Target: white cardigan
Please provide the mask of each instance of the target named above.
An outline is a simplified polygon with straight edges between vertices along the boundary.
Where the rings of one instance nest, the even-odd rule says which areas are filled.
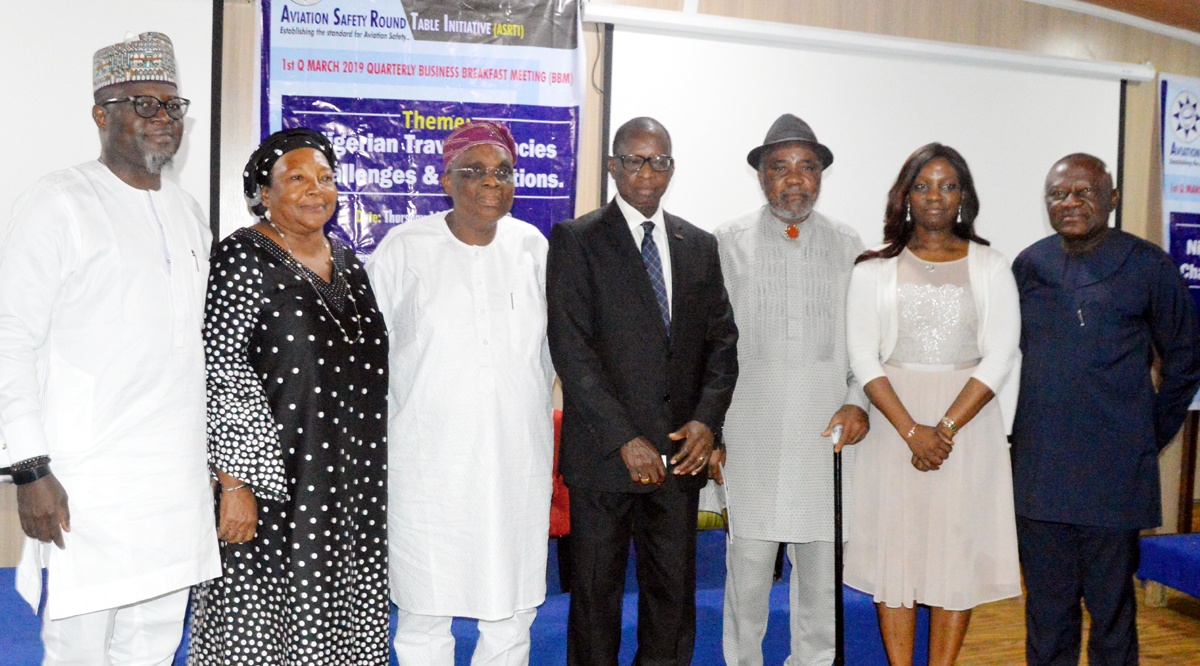
[[[997,392],[1018,359],[1021,326],[1018,291],[1007,258],[990,247],[970,242],[967,255],[969,279],[978,317],[978,346],[983,357],[972,376]],[[897,258],[866,260],[854,266],[848,291],[846,314],[849,359],[854,374],[862,386],[885,374],[881,363],[891,356],[897,341]]]

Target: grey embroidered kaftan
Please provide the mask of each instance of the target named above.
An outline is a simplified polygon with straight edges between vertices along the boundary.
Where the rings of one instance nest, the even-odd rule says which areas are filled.
[[[791,239],[784,235],[785,226],[765,207],[723,225],[717,231],[722,269],[740,336],[738,345],[739,379],[724,427],[727,456],[725,475],[732,532],[736,537],[789,543],[833,540],[832,448],[829,439],[820,437],[836,409],[847,403],[866,408],[867,400],[851,373],[846,347],[845,302],[853,261],[865,249],[856,232],[815,212],[799,226],[799,238]],[[843,455],[843,497],[850,499],[855,454],[852,446]]]

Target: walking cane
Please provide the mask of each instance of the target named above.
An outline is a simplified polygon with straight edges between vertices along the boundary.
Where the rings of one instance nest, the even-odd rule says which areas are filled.
[[[835,651],[834,666],[845,666],[844,646],[844,614],[842,590],[843,586],[842,494],[842,460],[840,451],[835,451],[833,458],[834,526],[834,557],[835,574],[834,578],[835,594]],[[832,442],[836,445],[840,439],[842,432],[842,425],[835,425],[832,431]]]

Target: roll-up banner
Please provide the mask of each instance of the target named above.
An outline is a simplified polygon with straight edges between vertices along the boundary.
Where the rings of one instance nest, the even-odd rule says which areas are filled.
[[[392,226],[452,207],[440,184],[443,140],[453,129],[471,120],[495,120],[507,123],[517,142],[513,215],[548,233],[552,223],[573,217],[579,116],[584,95],[585,71],[577,0],[530,0],[519,3],[478,3],[444,0],[261,0],[260,108],[262,137],[278,129],[304,126],[323,132],[332,140],[338,157],[339,211],[328,228],[361,255],[369,254]]]
[[[1162,201],[1164,242],[1187,284],[1194,301],[1200,310],[1200,112],[1200,79],[1166,74],[1161,74],[1159,78],[1162,140]],[[1194,410],[1200,409],[1200,394],[1190,407]]]

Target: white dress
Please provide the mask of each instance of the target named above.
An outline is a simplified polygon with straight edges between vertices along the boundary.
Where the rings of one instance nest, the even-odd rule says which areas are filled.
[[[368,263],[368,273],[389,330],[390,351],[388,540],[391,596],[398,607],[409,613],[499,620],[544,602],[553,444],[551,388],[553,375],[546,337],[545,260],[549,243],[535,227],[507,216],[500,220],[494,240],[487,246],[466,246],[449,231],[443,212],[396,227],[383,240]]]
[[[845,559],[845,582],[891,607],[912,607],[916,602],[950,610],[966,610],[982,603],[1020,595],[1009,449],[997,400],[992,399],[957,435],[952,453],[937,471],[920,472],[911,465],[911,452],[902,436],[873,407],[871,431],[858,448],[854,507]],[[897,337],[894,350],[884,366],[887,378],[912,417],[920,424],[936,426],[975,370],[981,355],[977,340],[979,321],[968,275],[968,259],[941,263],[924,262],[904,249],[897,264]]]

